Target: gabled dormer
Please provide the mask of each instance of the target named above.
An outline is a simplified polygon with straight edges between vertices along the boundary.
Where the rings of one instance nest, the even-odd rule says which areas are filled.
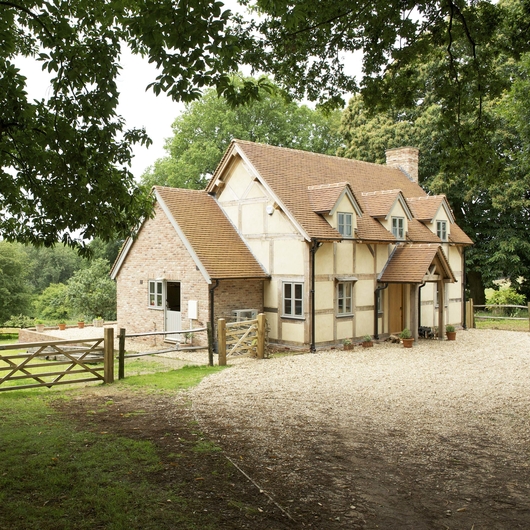
[[[362,217],[362,211],[348,183],[344,182],[339,183],[325,184],[308,186],[308,190],[309,200],[313,211],[323,216],[333,228],[337,230],[343,238],[348,239],[354,238],[356,231],[358,218]]]
[[[408,230],[408,222],[413,219],[413,215],[401,190],[395,189],[393,190],[388,190],[362,193],[362,198],[365,211],[372,217],[379,220],[384,228],[393,234],[397,241],[405,241]]]
[[[451,209],[448,203],[445,195],[437,195],[435,196],[428,196],[413,198],[408,198],[407,201],[415,218],[422,222],[425,226],[443,242],[447,242],[450,240],[451,226],[455,224],[455,219]]]

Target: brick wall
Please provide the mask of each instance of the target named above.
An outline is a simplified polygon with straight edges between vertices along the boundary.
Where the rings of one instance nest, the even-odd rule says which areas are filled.
[[[117,308],[118,326],[125,328],[127,333],[157,331],[164,331],[164,311],[160,309],[152,309],[148,307],[148,298],[149,280],[161,279],[181,282],[181,303],[182,329],[188,329],[190,324],[187,318],[189,300],[197,300],[199,304],[199,319],[193,321],[193,327],[205,327],[209,318],[208,305],[208,284],[199,270],[165,214],[157,203],[155,210],[155,217],[145,221],[124,262],[117,277]],[[146,342],[155,343],[155,339],[142,339]],[[161,338],[157,337],[156,343],[161,344]]]
[[[404,147],[400,148],[387,149],[386,153],[386,165],[388,166],[397,168],[405,172],[413,182],[418,182],[419,149],[412,147]]]
[[[239,309],[255,309],[259,312],[263,311],[263,280],[221,280],[214,292],[215,319],[224,318],[230,321],[232,318],[232,311]]]

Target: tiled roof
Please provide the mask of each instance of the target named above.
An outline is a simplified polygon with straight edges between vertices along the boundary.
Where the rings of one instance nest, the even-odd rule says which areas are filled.
[[[189,242],[196,255],[212,279],[245,278],[264,278],[268,276],[254,257],[213,197],[203,191],[162,187],[154,188]]]
[[[396,239],[394,235],[381,225],[381,223],[368,215],[364,215],[357,219],[357,223],[356,238],[360,240],[369,241],[375,241],[395,243]]]
[[[472,245],[473,241],[467,235],[456,223],[452,223],[449,227],[450,233],[448,237],[449,241],[456,244]]]
[[[366,192],[362,193],[362,197],[367,213],[373,217],[387,217],[390,212],[391,207],[392,207],[400,194],[401,193],[399,189],[392,189],[394,190],[389,190],[373,192]]]
[[[321,213],[326,213],[331,211],[335,205],[341,194],[348,185],[345,181],[340,183],[326,184],[308,186],[308,191],[310,203],[314,212]]]
[[[422,283],[423,279],[429,268],[435,261],[442,269],[443,277],[448,278],[454,282],[456,280],[446,257],[440,245],[430,244],[423,245],[414,244],[412,245],[403,245],[397,246],[388,261],[380,277],[380,281],[387,283]]]
[[[434,243],[439,244],[442,242],[436,234],[435,234],[421,222],[416,219],[409,219],[408,224],[407,239],[412,242],[423,243]]]
[[[387,166],[303,151],[238,140],[234,140],[231,146],[238,149],[257,171],[285,207],[293,216],[310,238],[337,239],[337,231],[331,227],[323,217],[314,211],[308,191],[308,187],[345,182],[349,184],[362,210],[366,211],[362,193],[394,189],[400,189],[406,197],[416,197],[426,195],[420,186],[412,181],[401,171]],[[226,157],[232,156],[229,148],[206,190],[212,190]]]
[[[435,196],[411,197],[407,198],[407,202],[415,218],[421,221],[425,221],[432,222],[437,212],[445,198],[445,195],[437,195]]]

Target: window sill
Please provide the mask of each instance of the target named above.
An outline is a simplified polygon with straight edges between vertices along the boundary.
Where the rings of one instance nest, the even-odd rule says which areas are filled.
[[[355,315],[353,313],[350,313],[346,314],[336,314],[336,318],[342,319],[343,318],[353,318]]]
[[[285,320],[289,320],[304,321],[306,317],[302,316],[284,315],[282,315],[281,318]]]

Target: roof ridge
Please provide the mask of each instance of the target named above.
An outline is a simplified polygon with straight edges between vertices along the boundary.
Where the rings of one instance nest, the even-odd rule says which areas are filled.
[[[303,152],[305,154],[311,155],[315,157],[337,159],[337,158],[348,162],[349,163],[355,163],[378,167],[379,168],[384,167],[390,170],[393,170],[403,172],[397,168],[384,164],[380,164],[373,162],[369,162],[361,160],[349,158],[337,155],[332,155],[321,153],[317,153],[310,151],[288,147],[280,146],[276,146],[268,144],[246,140],[233,139],[231,143],[238,143],[242,144],[255,145],[266,148],[273,149],[278,149],[288,151],[293,151],[297,153]]]

